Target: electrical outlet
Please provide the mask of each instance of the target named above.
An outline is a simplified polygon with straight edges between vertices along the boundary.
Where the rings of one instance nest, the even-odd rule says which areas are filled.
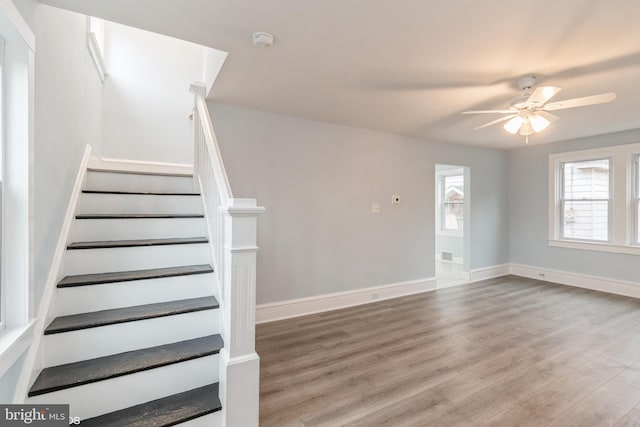
[[[538,273],[538,276],[541,277],[545,277],[545,273]]]
[[[371,213],[376,214],[380,213],[380,203],[374,202],[371,206]]]
[[[400,196],[398,195],[393,195],[392,198],[392,204],[397,205],[401,204],[400,203]]]

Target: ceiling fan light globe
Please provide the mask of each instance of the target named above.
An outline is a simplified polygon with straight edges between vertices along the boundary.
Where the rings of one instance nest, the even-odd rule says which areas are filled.
[[[522,125],[519,130],[519,135],[524,136],[526,136],[533,135],[535,132],[533,128],[529,119],[525,118],[523,121]]]
[[[540,132],[547,128],[551,122],[548,120],[544,117],[540,115],[532,115],[529,121],[534,132]]]
[[[517,116],[511,119],[503,126],[506,131],[512,134],[516,134],[522,125],[524,121],[524,120],[521,116]]]

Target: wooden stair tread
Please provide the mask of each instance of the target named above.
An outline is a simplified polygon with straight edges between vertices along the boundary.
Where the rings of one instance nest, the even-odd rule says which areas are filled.
[[[65,316],[56,317],[45,330],[43,334],[47,335],[116,324],[181,314],[212,309],[216,309],[220,306],[214,296],[203,297],[165,302],[91,312]]]
[[[182,218],[204,218],[204,214],[199,214],[195,213],[193,214],[79,214],[74,217],[77,219],[159,219]]]
[[[124,426],[133,427],[164,427],[171,426],[191,420],[221,410],[221,405],[218,394],[218,383],[208,385],[145,403],[85,420],[79,424],[83,427],[120,427]]]
[[[82,193],[87,194],[104,194],[127,195],[142,195],[165,196],[199,196],[202,194],[195,192],[165,192],[143,191],[126,191],[104,190],[83,190]]]
[[[174,267],[127,271],[77,275],[64,277],[57,285],[58,288],[64,288],[80,286],[122,282],[171,277],[211,273],[214,271],[211,265],[207,264],[193,265]]]
[[[208,243],[208,239],[205,237],[189,237],[187,238],[174,238],[152,239],[123,240],[103,241],[77,242],[72,243],[67,246],[68,250],[89,249],[112,248],[150,246],[178,245],[181,244],[191,244]]]
[[[117,377],[207,356],[218,353],[223,346],[221,335],[212,335],[199,338],[106,356],[94,359],[50,367],[43,369],[28,392],[30,397]]]

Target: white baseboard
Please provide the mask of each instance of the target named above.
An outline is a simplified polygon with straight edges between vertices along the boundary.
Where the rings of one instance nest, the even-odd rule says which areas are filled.
[[[510,271],[509,264],[502,264],[494,266],[471,270],[470,275],[470,281],[473,282],[504,276],[509,274]]]
[[[436,289],[436,281],[434,277],[420,280],[403,282],[392,284],[316,296],[265,304],[261,304],[256,307],[256,323],[263,323],[286,319],[310,314],[334,310],[408,295],[431,291]]]
[[[75,181],[65,215],[63,224],[59,234],[56,247],[45,284],[44,292],[38,310],[35,314],[35,319],[33,341],[30,346],[17,383],[14,395],[14,403],[24,403],[33,374],[42,369],[43,358],[40,353],[45,327],[50,319],[48,314],[55,298],[55,289],[57,281],[61,278],[63,258],[68,242],[71,227],[84,182],[89,161],[92,156],[92,147],[87,145],[77,173]]]
[[[193,175],[193,164],[172,163],[145,161],[124,159],[106,158],[94,153],[89,162],[88,167],[91,169],[96,169],[112,171],[135,171],[141,173],[181,174],[188,175]]]
[[[564,285],[589,289],[609,293],[632,297],[636,298],[640,298],[640,283],[588,275],[526,265],[512,263],[509,267],[509,273],[518,276],[547,281]]]

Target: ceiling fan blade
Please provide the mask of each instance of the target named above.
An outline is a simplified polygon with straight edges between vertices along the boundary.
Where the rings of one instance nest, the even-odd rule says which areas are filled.
[[[535,113],[535,114],[543,117],[550,122],[551,122],[555,121],[559,119],[559,117],[553,114],[547,112],[543,110],[537,110]]]
[[[483,114],[487,113],[502,114],[512,114],[517,112],[518,111],[514,109],[511,109],[507,110],[486,110],[466,111],[461,113],[464,114]]]
[[[488,127],[510,119],[517,116],[519,114],[512,114],[505,116],[496,120],[489,122],[475,128],[473,129],[476,130]]]
[[[534,107],[538,107],[542,106],[560,91],[561,91],[561,88],[549,86],[541,86],[537,87],[527,100],[526,103]]]
[[[574,108],[579,107],[586,106],[611,102],[617,98],[616,94],[612,92],[607,93],[584,97],[555,102],[547,104],[543,107],[543,110],[550,111],[562,109]]]

